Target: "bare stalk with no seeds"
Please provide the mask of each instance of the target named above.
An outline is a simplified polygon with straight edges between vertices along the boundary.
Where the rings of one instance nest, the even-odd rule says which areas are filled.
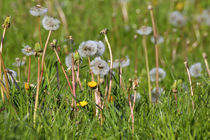
[[[189,69],[188,64],[188,63],[186,60],[184,63],[187,73],[190,85],[191,94],[192,99],[193,97],[194,95],[192,85],[192,81]],[[192,107],[194,110],[194,103],[193,98],[192,101]]]
[[[45,58],[46,52],[48,44],[52,31],[51,29],[48,34],[48,35],[45,45],[43,52],[43,54],[41,62],[41,69],[40,82],[41,83],[43,75],[44,70],[44,66],[45,60],[44,62]]]
[[[103,29],[101,32],[101,34],[103,34],[105,38],[105,40],[108,46],[110,57],[110,80],[109,84],[108,95],[107,100],[109,101],[111,93],[112,83],[112,75],[113,63],[113,59],[111,47],[107,37],[107,32],[108,30],[107,29]]]
[[[149,96],[150,106],[152,102],[151,87],[150,79],[149,68],[148,56],[147,49],[146,40],[146,36],[144,34],[143,39],[143,44],[145,56],[146,66],[147,75],[148,83],[148,88]]]
[[[148,9],[150,12],[151,17],[152,21],[153,32],[155,43],[155,52],[156,66],[156,94],[158,94],[159,88],[159,69],[158,71],[159,67],[159,56],[158,49],[157,38],[158,40],[157,28],[155,22],[154,16],[153,9],[152,5],[150,5],[149,4]],[[157,97],[159,96],[157,95],[156,95]]]

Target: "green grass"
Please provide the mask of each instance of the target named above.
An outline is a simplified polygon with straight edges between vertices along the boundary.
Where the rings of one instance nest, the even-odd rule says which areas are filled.
[[[62,0],[61,5],[67,19],[69,32],[73,37],[75,42],[72,48],[76,51],[80,43],[87,40],[105,40],[100,35],[100,31],[105,28],[109,29],[108,36],[113,52],[114,59],[122,58],[126,56],[130,58],[130,66],[123,69],[123,81],[127,89],[129,85],[129,78],[134,79],[135,49],[138,48],[138,71],[137,76],[140,82],[137,92],[141,94],[140,100],[136,102],[134,114],[135,118],[135,132],[132,136],[131,120],[129,120],[130,110],[127,98],[126,97],[128,92],[119,87],[118,75],[116,70],[116,78],[113,82],[112,95],[114,98],[114,103],[108,103],[102,112],[105,119],[103,125],[100,124],[100,120],[94,115],[95,108],[94,95],[86,83],[92,79],[88,74],[88,65],[86,57],[81,65],[81,80],[85,91],[81,91],[77,87],[77,101],[88,100],[88,105],[84,107],[79,107],[78,111],[71,111],[71,95],[66,81],[59,65],[59,69],[61,90],[57,90],[56,73],[56,57],[53,51],[48,47],[46,58],[47,71],[50,82],[49,86],[45,80],[40,90],[39,103],[36,124],[33,123],[34,103],[36,88],[31,88],[31,92],[26,92],[24,88],[24,83],[27,79],[24,73],[24,68],[21,69],[21,82],[19,83],[20,90],[16,89],[14,85],[10,88],[11,96],[11,101],[4,104],[0,98],[0,108],[5,108],[0,113],[0,139],[64,139],[185,139],[209,139],[209,124],[208,120],[209,112],[209,101],[210,84],[203,60],[202,53],[210,54],[210,42],[208,38],[210,33],[209,27],[204,25],[198,27],[201,35],[200,42],[198,46],[194,48],[192,46],[197,40],[194,27],[197,22],[191,17],[196,14],[209,7],[210,2],[206,0],[201,1],[195,0],[195,4],[188,0],[182,12],[188,17],[188,21],[184,28],[181,29],[177,28],[176,34],[172,31],[174,27],[168,23],[168,13],[176,9],[177,2],[170,0],[157,0],[157,4],[154,8],[155,18],[157,22],[158,33],[164,37],[164,43],[159,45],[160,57],[160,66],[166,71],[167,75],[165,79],[160,83],[160,87],[164,88],[164,92],[160,98],[160,102],[149,107],[147,81],[146,69],[141,36],[134,40],[134,36],[137,29],[143,25],[147,25],[152,26],[149,12],[147,8],[148,1],[131,0],[128,5],[129,21],[130,30],[126,32],[120,6],[117,0]],[[18,71],[12,64],[16,57],[21,57],[25,56],[20,52],[23,45],[27,44],[33,47],[35,43],[39,41],[37,19],[29,14],[30,7],[34,6],[38,2],[25,0],[14,1],[10,0],[0,0],[0,22],[2,25],[6,16],[11,15],[11,27],[7,30],[4,44],[3,57],[6,67]],[[190,44],[188,54],[188,61],[189,65],[197,62],[201,62],[203,67],[202,76],[198,78],[192,78],[193,82],[195,109],[192,111],[189,82],[184,64],[183,48],[189,38]],[[58,31],[53,32],[50,41],[57,39],[61,49],[59,54],[64,65],[65,60],[64,45],[68,45],[64,40],[66,36],[62,24]],[[150,69],[155,67],[155,53],[154,46],[150,41],[151,34],[147,39],[149,62]],[[180,80],[187,85],[188,89],[186,90],[179,84],[177,87],[177,93],[178,109],[171,88],[175,80]],[[36,85],[37,69],[37,59],[32,56],[32,64],[31,83]],[[58,10],[56,10],[52,0],[52,11],[49,10],[49,15],[59,18]],[[171,60],[173,47],[177,47],[177,56],[175,62]],[[45,42],[48,32],[41,28],[43,44]],[[110,56],[107,47],[103,59],[108,60]],[[175,45],[176,38],[180,38],[180,41]],[[102,93],[104,93],[105,86],[101,86]],[[208,37],[202,36],[206,32],[208,33]],[[42,1],[42,5],[46,7],[46,3]],[[0,31],[1,35],[3,31],[1,27]],[[155,83],[152,83],[152,87],[155,87]],[[137,14],[137,10],[141,11]]]

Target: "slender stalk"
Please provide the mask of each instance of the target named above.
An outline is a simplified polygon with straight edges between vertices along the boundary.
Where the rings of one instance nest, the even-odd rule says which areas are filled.
[[[106,34],[104,34],[105,40],[108,46],[110,57],[110,80],[109,84],[108,95],[107,99],[109,102],[110,98],[112,85],[112,75],[113,63],[113,59],[111,47]]]
[[[77,81],[79,85],[81,90],[83,90],[83,89],[80,79],[80,73],[79,62],[77,65]]]
[[[150,14],[152,22],[153,32],[155,43],[155,56],[156,62],[155,60],[156,64],[156,100],[158,100],[159,83],[159,70],[158,72],[159,66],[159,55],[158,50],[157,37],[158,39],[157,28],[155,22],[154,14],[153,12],[153,8],[150,4],[148,7],[149,11],[150,9]]]
[[[65,70],[60,59],[56,49],[54,47],[53,49],[56,55],[58,61],[61,67],[66,79],[71,92],[72,94],[73,92],[70,82],[68,75],[67,75]]]
[[[56,70],[57,82],[57,87],[59,91],[60,89],[60,80],[59,75],[58,64],[56,60],[55,67],[56,65]]]
[[[73,91],[72,89],[73,93],[73,95],[76,99],[76,93],[75,80],[74,66],[74,57],[72,52],[72,83]],[[76,101],[73,97],[72,100],[72,107],[76,107]]]
[[[192,84],[192,80],[190,75],[189,66],[188,68],[188,63],[186,60],[184,63],[188,76],[188,79],[190,84],[191,96],[193,98],[194,94],[193,91]],[[192,100],[192,107],[194,110],[194,103],[193,99]]]
[[[44,62],[45,58],[46,52],[48,44],[52,31],[50,30],[47,38],[43,52],[43,54],[41,62],[41,69],[40,82],[42,81],[43,74],[44,70],[44,66],[45,60]]]
[[[146,67],[147,74],[148,86],[148,90],[149,96],[150,106],[152,102],[151,85],[150,80],[149,67],[148,56],[147,49],[146,40],[146,36],[143,36],[143,44],[145,57]]]
[[[30,79],[31,67],[31,56],[29,56],[29,60],[28,73],[28,78],[27,82],[30,83]]]
[[[7,28],[4,28],[3,30],[3,34],[1,39],[0,52],[1,54],[3,50],[3,42],[5,37],[6,31]],[[1,88],[1,93],[3,104],[5,102],[3,90],[2,86]],[[1,68],[2,63],[1,65],[1,59],[0,62],[0,80],[2,80],[2,76],[1,74],[2,72],[2,68],[1,70],[2,66]]]
[[[90,67],[90,57],[88,55],[88,59],[89,69],[90,76],[91,74],[92,81],[94,81],[94,77]]]
[[[119,70],[119,75],[120,81],[119,79],[120,83],[120,88],[122,85],[122,67],[120,65]]]
[[[128,96],[130,111],[130,117],[132,120],[132,134],[134,134],[134,119],[133,108],[134,110],[130,96],[130,92],[132,87],[132,83],[130,80],[130,87],[128,89]]]
[[[127,24],[128,26],[128,17],[127,6],[127,2],[122,2],[121,4],[121,8],[123,16],[123,18],[126,26]]]
[[[1,51],[0,54],[0,61],[2,65],[2,68],[4,73],[6,88],[6,92],[7,90],[6,94],[8,101],[10,99],[9,90],[9,86],[7,74],[5,66],[2,55]]]
[[[38,16],[38,22],[39,30],[39,34],[40,44],[41,48],[43,48],[42,39],[41,33],[41,29],[40,16]]]
[[[35,101],[34,113],[33,120],[35,124],[36,119],[36,115],[38,103],[39,90],[40,86],[40,81],[39,83],[40,79],[39,80],[40,76],[40,59],[38,56],[38,69],[37,82],[36,94]]]
[[[206,53],[203,53],[202,55],[203,57],[206,68],[206,69],[208,73],[209,79],[210,77],[210,71],[207,59],[207,57]]]

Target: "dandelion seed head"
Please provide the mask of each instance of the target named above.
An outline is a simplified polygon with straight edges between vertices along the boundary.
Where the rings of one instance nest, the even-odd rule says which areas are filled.
[[[109,67],[106,61],[102,60],[100,57],[96,57],[95,59],[91,61],[90,66],[92,71],[95,75],[99,75],[102,76],[107,75],[109,71]]]
[[[37,5],[31,8],[30,9],[29,11],[32,16],[40,16],[46,14],[48,10],[47,8],[41,6],[41,5]]]
[[[22,53],[26,55],[26,56],[30,56],[35,54],[35,51],[28,45],[25,46],[25,47],[21,49]]]
[[[16,80],[17,76],[17,74],[14,70],[8,69],[7,70],[7,77],[9,81],[9,83],[13,84],[14,82],[14,80]],[[3,80],[2,78],[4,85],[5,83],[5,77],[3,74]],[[14,78],[14,79],[13,79],[13,78]]]
[[[156,86],[154,89],[153,87],[152,94],[152,102],[155,103],[156,101],[156,96],[158,96],[158,99],[160,97],[164,90],[162,90],[164,89],[159,87],[157,92],[156,90]]]
[[[141,28],[136,31],[139,35],[149,35],[152,31],[152,27],[148,26],[142,26]]]
[[[96,54],[97,50],[98,43],[96,41],[88,40],[90,41],[82,42],[79,46],[78,53],[79,53],[81,57],[83,57],[92,56]]]
[[[141,97],[140,93],[136,93],[136,101],[139,101]],[[131,99],[133,102],[134,98],[134,94],[131,94]]]
[[[163,37],[159,35],[157,38],[157,44],[160,44],[164,42],[164,38]],[[156,43],[155,42],[154,36],[153,36],[150,38],[152,43]]]
[[[158,68],[159,78],[158,80],[161,81],[166,77],[166,73],[162,68]],[[150,70],[149,75],[150,73],[150,78],[152,82],[156,81],[156,68],[152,68],[154,69]]]
[[[201,14],[195,15],[196,20],[201,24],[206,24],[204,25],[210,26],[210,7],[209,9],[205,9]]]
[[[121,68],[126,67],[130,65],[130,60],[128,56],[126,56],[126,59],[122,59],[120,62],[120,67],[123,67]]]
[[[70,54],[67,56],[66,55],[65,62],[66,65],[70,70],[72,66],[72,53],[68,53]],[[73,58],[75,54],[73,52]]]
[[[97,44],[97,49],[96,56],[102,56],[104,54],[105,50],[105,46],[103,42],[101,41],[96,42]]]
[[[46,16],[42,19],[42,24],[45,29],[48,30],[57,30],[59,28],[60,22],[58,19],[52,17]]]
[[[202,68],[201,63],[196,63],[192,65],[191,64],[189,71],[190,71],[190,75],[193,77],[200,77],[201,76]]]
[[[25,64],[25,60],[22,59],[22,61],[20,58],[16,58],[16,60],[13,64],[13,66],[18,67],[20,67],[24,65]]]
[[[186,19],[179,11],[175,11],[169,14],[169,22],[173,25],[177,27],[181,27],[185,25],[186,23]]]

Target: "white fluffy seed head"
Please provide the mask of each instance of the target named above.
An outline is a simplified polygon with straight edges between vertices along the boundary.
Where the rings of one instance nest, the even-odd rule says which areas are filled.
[[[20,58],[16,58],[16,60],[13,64],[13,66],[18,67],[20,67],[24,65],[25,64],[25,60],[22,59],[22,61]]]
[[[98,45],[96,41],[88,40],[90,41],[82,42],[79,46],[78,52],[81,57],[94,56],[96,54],[97,50],[97,45]]]
[[[166,76],[166,72],[161,68],[158,68],[159,77],[158,81],[162,81]],[[149,75],[150,73],[150,78],[152,82],[156,81],[156,68],[152,68],[154,69],[150,70]]]
[[[205,9],[202,13],[195,16],[196,20],[201,24],[206,24],[204,25],[210,26],[210,7],[209,9]]]
[[[14,79],[15,81],[17,77],[17,73],[13,70],[9,69],[7,69],[8,73],[7,71],[7,77],[9,81],[9,83],[13,84],[14,83]],[[2,78],[4,85],[5,83],[5,77],[3,74],[3,80]]]
[[[52,17],[46,16],[42,19],[42,24],[45,29],[48,30],[57,30],[59,28],[60,22],[58,19]]]
[[[109,70],[109,67],[106,61],[101,59],[100,57],[97,57],[93,60],[92,60],[90,64],[92,72],[96,75],[104,76],[108,74]]]
[[[164,91],[162,87],[161,89],[159,86],[158,91],[156,91],[156,86],[154,89],[153,87],[152,94],[152,102],[155,103],[156,101],[156,97],[158,97],[159,98],[163,92]]]
[[[193,77],[200,77],[201,76],[202,68],[201,63],[196,63],[192,65],[191,64],[189,71],[190,71],[190,75]]]
[[[127,55],[125,59],[119,59],[121,60],[118,59],[114,60],[113,63],[113,69],[119,68],[119,67],[123,68],[129,66],[130,64],[130,60],[128,56]]]
[[[157,44],[160,44],[164,42],[164,38],[163,37],[159,35],[157,38]],[[152,43],[156,43],[155,42],[154,36],[153,36],[150,38]]]
[[[149,35],[152,31],[152,27],[148,26],[142,26],[141,28],[136,31],[139,35]]]
[[[47,13],[48,9],[39,5],[37,5],[31,8],[30,9],[29,11],[32,16],[39,16],[43,15]]]
[[[102,56],[104,54],[105,50],[105,46],[103,42],[102,41],[98,41],[98,43],[96,40],[97,48],[96,56]]]
[[[186,23],[186,18],[178,11],[173,11],[175,12],[171,12],[169,15],[169,22],[173,25],[177,27],[183,27]]]
[[[73,58],[74,57],[74,53],[72,53],[68,53],[70,54],[66,56],[65,59],[65,63],[69,70],[70,68],[71,70],[72,64],[72,54],[73,54]]]
[[[25,47],[21,49],[22,53],[26,55],[26,56],[30,56],[35,54],[35,51],[28,45],[25,46]]]

